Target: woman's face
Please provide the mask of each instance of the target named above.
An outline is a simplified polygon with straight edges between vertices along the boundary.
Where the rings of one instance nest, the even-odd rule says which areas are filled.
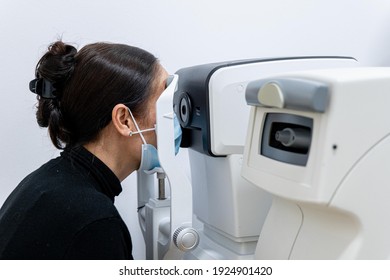
[[[160,68],[156,77],[151,96],[147,104],[147,116],[142,123],[142,128],[140,129],[147,128],[151,128],[155,126],[156,122],[156,103],[158,99],[166,87],[166,81],[169,75],[167,71],[160,65]],[[157,139],[155,131],[145,132],[143,134],[147,143],[153,145],[157,148]]]

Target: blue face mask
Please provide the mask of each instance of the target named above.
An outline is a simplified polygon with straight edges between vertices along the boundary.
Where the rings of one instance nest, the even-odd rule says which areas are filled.
[[[179,151],[182,138],[182,129],[179,122],[176,114],[174,112],[174,130],[175,148],[175,155],[177,155]]]
[[[154,170],[152,169],[161,167],[158,157],[157,149],[151,144],[147,144],[142,132],[151,131],[155,130],[157,128],[152,128],[140,130],[137,123],[129,108],[128,110],[132,118],[137,130],[136,132],[131,132],[130,135],[131,136],[135,134],[139,134],[143,142],[141,149],[141,161],[140,166],[138,170],[147,171]],[[175,156],[178,153],[180,146],[182,136],[182,132],[181,127],[177,118],[176,114],[174,114],[174,128],[175,138],[174,136],[175,142]]]
[[[150,171],[156,168],[160,168],[160,162],[159,162],[157,150],[153,145],[149,144],[142,144],[141,162],[138,170],[145,171]]]

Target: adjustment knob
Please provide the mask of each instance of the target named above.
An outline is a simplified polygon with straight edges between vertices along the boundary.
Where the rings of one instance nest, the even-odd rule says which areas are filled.
[[[275,140],[281,143],[283,146],[288,147],[302,149],[309,149],[311,140],[310,130],[305,128],[286,128],[284,129],[276,132],[275,135]]]
[[[179,227],[175,232],[173,236],[173,240],[178,249],[185,252],[195,249],[199,243],[199,235],[195,229],[190,227]]]

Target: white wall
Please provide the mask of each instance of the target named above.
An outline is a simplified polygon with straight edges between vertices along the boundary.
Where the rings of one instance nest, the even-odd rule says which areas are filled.
[[[158,57],[169,72],[174,72],[180,68],[202,63],[251,58],[304,55],[339,55],[354,56],[364,65],[390,66],[390,1],[386,0],[248,0],[233,1],[191,0],[39,0],[0,0],[0,157],[0,205],[24,176],[58,154],[49,141],[46,130],[39,129],[35,120],[35,97],[28,89],[28,83],[34,76],[34,66],[49,44],[61,36],[64,41],[74,43],[80,47],[87,43],[98,41],[121,42],[147,49]],[[135,258],[143,259],[143,241],[139,231],[136,210],[135,176],[131,176],[123,184],[124,191],[117,201],[118,208],[128,225],[133,238]]]

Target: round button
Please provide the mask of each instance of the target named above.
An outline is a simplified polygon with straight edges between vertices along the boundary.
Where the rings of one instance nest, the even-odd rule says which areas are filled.
[[[179,227],[175,232],[173,236],[173,239],[174,243],[180,250],[185,252],[188,251],[195,249],[199,243],[199,236],[196,230],[192,228],[188,227]]]
[[[197,238],[194,233],[190,232],[189,233],[185,233],[182,238],[182,243],[183,247],[184,247],[189,250],[197,243]]]

